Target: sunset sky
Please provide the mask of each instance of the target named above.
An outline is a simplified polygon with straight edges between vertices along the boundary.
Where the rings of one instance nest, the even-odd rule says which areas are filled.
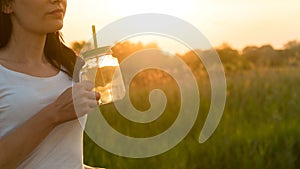
[[[150,0],[146,1],[140,0],[69,0],[68,5],[64,28],[62,30],[65,40],[68,44],[74,41],[87,40],[91,38],[91,25],[96,25],[97,30],[104,26],[124,17],[135,14],[148,13],[159,13],[171,15],[177,17],[186,21],[198,28],[207,38],[213,46],[218,46],[225,42],[229,43],[233,48],[240,49],[248,45],[254,45],[258,46],[266,44],[270,44],[279,49],[284,44],[290,40],[300,40],[300,0]]]

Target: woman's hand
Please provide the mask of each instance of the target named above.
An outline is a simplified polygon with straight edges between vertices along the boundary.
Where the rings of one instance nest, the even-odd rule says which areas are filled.
[[[48,106],[48,107],[53,110],[50,112],[54,112],[54,121],[56,124],[60,124],[67,121],[73,120],[86,114],[92,111],[98,106],[98,101],[100,98],[100,94],[91,90],[95,87],[93,83],[89,81],[84,81],[74,85],[71,89],[71,87],[65,90],[56,100],[56,101]]]

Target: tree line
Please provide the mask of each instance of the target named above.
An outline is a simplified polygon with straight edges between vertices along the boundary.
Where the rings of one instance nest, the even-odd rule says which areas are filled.
[[[286,43],[282,49],[276,49],[270,44],[259,46],[247,46],[240,51],[231,47],[229,44],[225,43],[220,46],[213,49],[217,52],[224,67],[225,71],[229,72],[241,70],[247,70],[257,68],[263,68],[286,67],[295,67],[300,66],[300,42],[296,40],[293,40]],[[125,58],[138,51],[145,49],[154,48],[159,50],[159,46],[155,43],[144,44],[140,42],[135,43],[128,41],[124,41],[116,44],[112,47],[113,55],[119,59],[119,62],[122,62]],[[184,53],[186,54],[176,54],[176,56],[181,58],[192,70],[193,72],[201,69],[205,69],[198,55],[205,55],[209,53],[212,49],[206,50],[197,49]],[[75,42],[71,43],[71,47],[79,54],[81,49],[86,45],[90,45],[84,41],[79,42]],[[164,55],[168,54],[162,53]]]
[[[231,47],[229,44],[225,43],[220,46],[213,49],[205,50],[196,49],[185,53],[186,54],[176,54],[176,56],[183,60],[187,64],[180,67],[172,67],[170,71],[184,73],[187,71],[187,66],[192,72],[198,83],[203,83],[208,77],[206,69],[199,58],[200,54],[203,57],[209,57],[212,52],[217,52],[222,63],[226,74],[228,76],[232,73],[254,69],[265,68],[300,67],[300,42],[293,40],[295,41],[290,41],[284,45],[283,49],[274,49],[271,45],[255,46],[247,46],[240,51]],[[146,70],[139,72],[133,80],[129,83],[129,79],[124,78],[125,83],[130,84],[132,88],[139,88],[137,87],[145,88],[146,86],[151,88],[154,86],[159,87],[175,85],[174,80],[168,73],[158,69],[152,69],[150,70]],[[118,58],[120,63],[127,57],[135,53],[144,49],[156,49],[160,51],[160,55],[169,57],[168,53],[163,52],[156,43],[152,43],[144,44],[140,42],[136,43],[129,41],[124,41],[114,45],[112,48],[113,56]],[[92,49],[92,45],[83,41],[79,42],[73,42],[71,45],[75,52],[79,54],[82,48],[88,49]],[[169,61],[175,60],[175,57]],[[138,61],[132,64],[138,64]]]

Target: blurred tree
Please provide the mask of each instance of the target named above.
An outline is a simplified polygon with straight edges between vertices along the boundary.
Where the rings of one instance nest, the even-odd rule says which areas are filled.
[[[136,52],[140,51],[140,50],[152,48],[159,49],[159,48],[156,43],[151,43],[144,45],[140,42],[136,43],[133,43],[129,41],[125,41],[117,43],[112,47],[112,49],[114,57],[117,57],[119,61],[120,62],[121,62],[127,57],[131,55]]]
[[[276,66],[280,65],[280,58],[279,58],[277,53],[271,45],[264,45],[258,49],[259,55],[259,62],[264,66],[268,66],[273,67],[271,66]]]
[[[249,62],[249,64],[252,66],[250,67],[255,67],[257,65],[259,56],[258,56],[257,52],[258,54],[258,50],[259,48],[255,46],[249,46],[245,47],[242,51],[242,57],[246,58]]]
[[[297,40],[293,40],[288,42],[284,45],[286,57],[288,58],[288,63],[293,66],[295,66],[300,65],[300,42],[296,41]]]
[[[291,41],[290,41],[285,44],[284,43],[284,48],[288,50],[292,49],[296,49],[299,48],[300,44],[300,42],[296,41],[298,40],[293,40]]]
[[[192,52],[192,50],[188,52],[181,56],[179,54],[178,56],[190,67],[192,71],[195,71],[199,69],[204,69],[204,67],[201,60],[200,59],[198,55],[201,55],[202,53],[202,51],[200,50],[193,50]]]
[[[78,55],[80,53],[81,49],[85,46],[86,42],[84,41],[76,41],[71,43],[71,47]]]
[[[248,69],[249,67],[249,65],[246,59],[239,54],[238,50],[234,49],[227,43],[223,43],[221,46],[217,47],[216,51],[217,51],[222,62],[225,68],[225,70],[230,71],[238,70],[243,69]]]
[[[245,47],[242,51],[242,57],[246,58],[249,61],[252,66],[257,67],[271,67],[284,65],[285,61],[283,52],[279,50],[275,50],[271,45],[264,45],[260,47],[253,46],[249,46]]]

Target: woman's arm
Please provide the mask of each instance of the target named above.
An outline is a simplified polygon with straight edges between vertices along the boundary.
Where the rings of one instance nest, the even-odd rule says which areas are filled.
[[[91,111],[97,105],[96,98],[97,100],[101,97],[97,93],[95,98],[95,93],[91,91],[94,85],[88,82],[84,82],[76,85],[74,87],[76,91],[74,97],[72,95],[72,88],[67,89],[64,93],[60,95],[54,103],[48,105],[35,115],[20,126],[11,132],[0,139],[0,169],[9,169],[17,167],[44,139],[56,126],[60,124],[77,118],[78,117],[75,111],[73,102],[76,101],[76,104],[80,104],[80,116],[85,114]]]
[[[52,130],[55,126],[55,122],[53,118],[52,120],[49,115],[47,115],[51,113],[51,106],[48,106],[38,113],[19,127],[14,130],[4,137],[0,139],[0,168],[5,169],[9,169],[17,167],[27,156],[29,154],[34,150],[36,146],[40,144],[43,140]]]

